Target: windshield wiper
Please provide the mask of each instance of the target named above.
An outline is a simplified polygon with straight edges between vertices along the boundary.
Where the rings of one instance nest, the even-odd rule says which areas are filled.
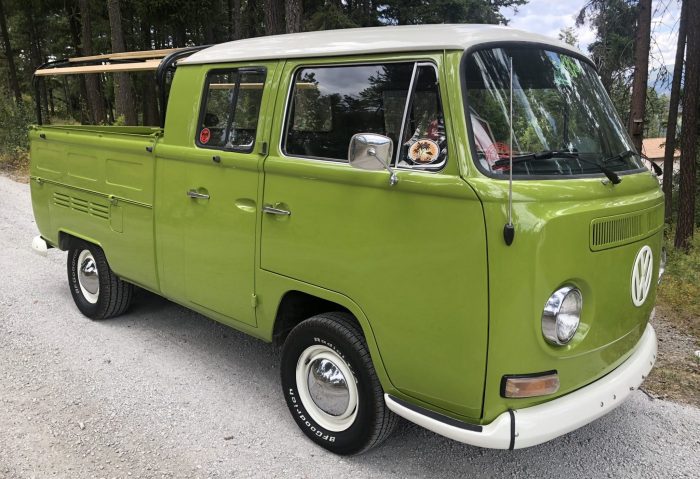
[[[595,166],[614,184],[619,184],[622,180],[615,172],[605,166],[606,162],[624,158],[630,154],[629,152],[623,152],[618,155],[607,159],[600,163],[594,161],[581,158],[577,152],[545,150],[539,152],[514,156],[513,163],[517,163],[535,160],[546,160],[554,158],[572,158],[585,163]],[[511,160],[505,158],[495,161],[494,166],[507,166]]]
[[[607,164],[608,162],[619,161],[623,160],[629,156],[637,155],[637,152],[632,150],[625,150],[618,154],[605,159],[603,161],[604,164]],[[663,169],[660,167],[653,161],[648,158],[644,157],[649,163],[657,176],[663,176]]]
[[[623,160],[629,156],[636,155],[636,152],[632,150],[625,150],[617,154],[607,158],[601,161],[604,165],[610,162]]]

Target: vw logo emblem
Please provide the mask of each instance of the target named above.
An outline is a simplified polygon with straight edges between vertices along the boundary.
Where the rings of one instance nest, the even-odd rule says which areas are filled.
[[[645,301],[649,292],[653,274],[653,254],[651,248],[645,245],[638,253],[635,259],[632,272],[631,285],[631,295],[634,305],[638,307],[642,305]]]

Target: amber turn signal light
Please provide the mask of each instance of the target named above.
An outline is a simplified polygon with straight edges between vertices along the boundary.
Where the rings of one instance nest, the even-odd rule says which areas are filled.
[[[508,376],[503,376],[501,384],[501,396],[508,398],[524,398],[548,395],[558,391],[560,384],[557,371],[549,371],[532,375]]]

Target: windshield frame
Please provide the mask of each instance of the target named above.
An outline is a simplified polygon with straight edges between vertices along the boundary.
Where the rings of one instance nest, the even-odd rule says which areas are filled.
[[[465,49],[460,60],[460,82],[469,147],[472,162],[478,171],[487,177],[494,179],[508,181],[508,175],[496,174],[483,167],[478,156],[472,123],[469,116],[470,113],[466,73],[469,56],[478,51],[499,48],[519,47],[540,49],[570,56],[586,63],[598,74],[597,68],[591,59],[576,50],[544,42],[528,41],[494,41],[481,43]],[[512,174],[513,180],[569,180],[606,177],[603,172],[593,172],[570,175],[536,175]],[[619,177],[649,171],[646,166],[640,168],[615,172]],[[617,119],[627,132],[618,114]],[[607,92],[603,89],[608,100],[612,102]],[[643,159],[637,151],[635,154]]]

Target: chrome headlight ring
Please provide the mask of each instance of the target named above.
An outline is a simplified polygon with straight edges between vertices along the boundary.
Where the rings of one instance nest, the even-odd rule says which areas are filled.
[[[582,306],[582,295],[580,290],[574,286],[570,285],[565,285],[554,292],[546,302],[542,316],[542,332],[545,339],[549,344],[560,346],[564,345],[570,342],[574,336],[580,323],[580,318]]]

